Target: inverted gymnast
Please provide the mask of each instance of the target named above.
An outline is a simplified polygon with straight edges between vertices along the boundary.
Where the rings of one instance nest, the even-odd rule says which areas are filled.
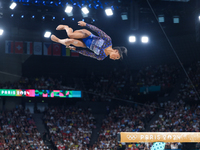
[[[85,26],[94,31],[99,35],[97,36],[93,34],[89,31],[85,29],[78,30],[72,31],[74,30],[66,25],[60,25],[55,29],[58,30],[66,30],[67,34],[69,38],[64,39],[60,39],[58,38],[54,35],[51,36],[51,40],[55,42],[60,43],[68,47],[72,50],[76,51],[81,54],[87,56],[94,58],[98,60],[104,60],[108,55],[110,59],[114,60],[123,59],[123,54],[124,52],[127,56],[127,49],[124,47],[116,47],[112,48],[112,43],[111,39],[106,33],[94,26],[90,24],[88,24],[82,21],[79,21],[78,24],[80,26],[85,27]],[[88,48],[92,51],[82,50],[76,50],[76,47]],[[70,46],[70,45],[74,45],[75,46]]]

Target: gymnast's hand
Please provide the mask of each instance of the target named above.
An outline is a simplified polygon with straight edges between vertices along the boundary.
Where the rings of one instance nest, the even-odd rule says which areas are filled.
[[[78,24],[80,26],[86,26],[86,23],[83,21],[79,21]]]

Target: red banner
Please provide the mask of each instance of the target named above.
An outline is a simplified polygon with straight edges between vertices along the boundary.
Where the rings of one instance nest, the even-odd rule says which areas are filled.
[[[23,54],[23,42],[22,41],[18,42],[20,41],[16,41],[15,44],[15,53],[18,54]]]
[[[56,56],[61,56],[61,44],[53,43],[53,55]]]

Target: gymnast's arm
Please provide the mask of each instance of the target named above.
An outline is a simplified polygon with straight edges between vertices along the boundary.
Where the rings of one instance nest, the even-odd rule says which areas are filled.
[[[102,56],[97,55],[92,52],[90,52],[86,50],[76,50],[76,48],[72,46],[68,47],[71,49],[69,50],[73,50],[85,56],[86,56],[99,60],[104,60],[104,57]]]
[[[85,56],[86,56],[97,59],[98,60],[102,60],[105,59],[101,56],[97,55],[92,52],[90,52],[86,50],[76,50],[76,52],[77,52]]]
[[[85,26],[96,32],[100,37],[108,42],[111,42],[111,38],[104,32],[98,28],[93,25],[85,23],[84,21],[80,21],[79,20],[78,25],[84,27]]]
[[[110,41],[111,41],[110,35],[109,37],[105,32],[104,32],[95,26],[90,24],[87,24],[86,22],[86,27],[87,27],[92,30],[96,32],[99,36],[105,40]]]

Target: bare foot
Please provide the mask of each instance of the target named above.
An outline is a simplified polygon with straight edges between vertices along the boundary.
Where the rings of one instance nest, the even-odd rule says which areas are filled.
[[[69,47],[70,43],[70,39],[66,38],[67,39],[60,39],[55,36],[56,35],[51,35],[51,40],[55,42],[60,43],[68,47]]]
[[[70,28],[66,25],[58,25],[56,29],[57,30],[64,30]]]
[[[58,39],[55,35],[51,35],[51,40],[58,43],[59,41],[59,37]]]

